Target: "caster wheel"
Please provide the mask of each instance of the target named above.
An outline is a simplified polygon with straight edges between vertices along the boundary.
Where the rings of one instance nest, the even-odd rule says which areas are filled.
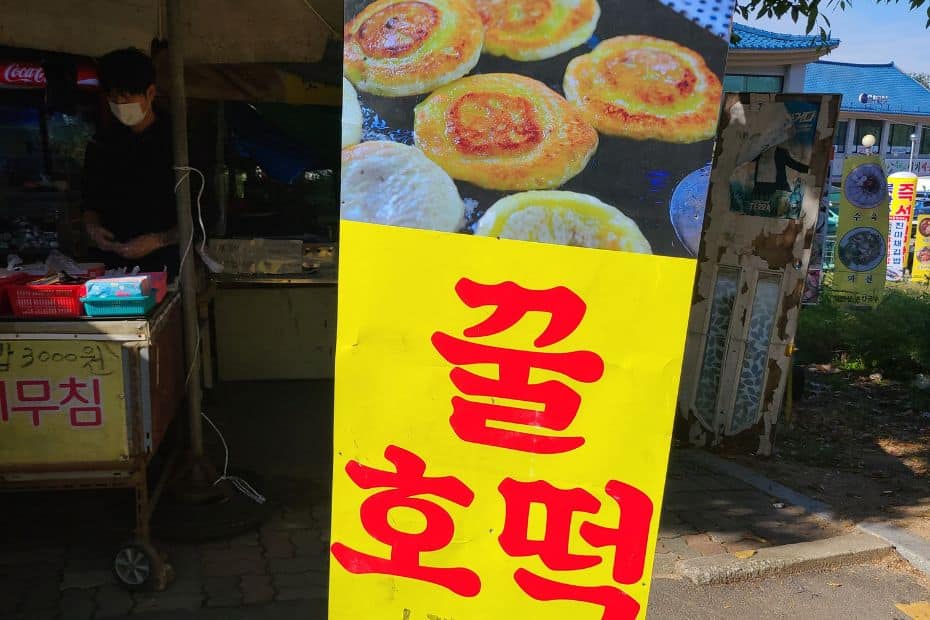
[[[126,588],[132,590],[146,590],[163,591],[173,579],[174,575],[173,568],[165,560],[150,544],[139,541],[135,541],[122,546],[115,556],[113,565],[114,573],[118,581]]]

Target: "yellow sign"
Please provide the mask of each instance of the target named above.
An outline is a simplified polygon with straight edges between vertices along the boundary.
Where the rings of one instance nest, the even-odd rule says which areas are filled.
[[[835,255],[834,296],[840,303],[852,305],[876,305],[880,299],[885,280],[887,247],[886,242],[888,227],[888,186],[881,158],[877,156],[848,156],[844,162],[844,170],[841,191],[840,216],[837,230]]]
[[[343,221],[336,365],[334,481],[329,615],[330,619],[525,618],[644,618],[645,614],[676,399],[695,264],[692,260],[441,233]]]
[[[117,345],[97,341],[51,340],[0,340],[0,467],[23,465],[94,462],[112,462],[128,459],[127,427],[123,393],[122,349]]]
[[[913,281],[922,282],[926,283],[930,278],[930,215],[920,215],[917,219],[915,240],[914,255],[912,267],[912,277]]]
[[[907,262],[913,210],[915,205],[918,178],[915,174],[907,172],[899,172],[888,175],[889,200],[888,254],[886,279],[890,281],[902,281]]]

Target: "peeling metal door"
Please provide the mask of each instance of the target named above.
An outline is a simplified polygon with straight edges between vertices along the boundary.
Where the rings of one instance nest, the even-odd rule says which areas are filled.
[[[719,444],[727,437],[739,437],[740,444],[763,455],[770,453],[790,365],[790,357],[823,185],[826,181],[839,103],[838,95],[804,95],[744,94],[728,95],[721,120],[711,175],[679,399],[679,413],[686,422],[691,443],[698,445]]]

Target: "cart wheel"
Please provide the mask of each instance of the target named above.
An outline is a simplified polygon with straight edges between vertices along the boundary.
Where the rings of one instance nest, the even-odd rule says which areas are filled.
[[[135,541],[122,546],[115,555],[113,567],[116,577],[123,586],[132,590],[141,590],[146,589],[158,591],[164,590],[175,575],[173,569],[151,545],[140,541]]]

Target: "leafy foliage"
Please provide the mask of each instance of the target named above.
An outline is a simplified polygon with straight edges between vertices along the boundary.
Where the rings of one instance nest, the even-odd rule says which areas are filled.
[[[926,73],[911,73],[910,76],[911,77],[922,85],[930,91],[930,74]]]
[[[806,29],[809,34],[819,28],[822,40],[828,39],[827,29],[830,24],[829,19],[821,13],[821,0],[737,0],[737,11],[744,19],[749,20],[753,18],[776,18],[789,17],[796,23],[802,20],[806,21]],[[926,27],[930,28],[930,2],[926,0],[874,0],[880,4],[907,4],[910,10],[920,9],[926,5],[927,22]],[[851,0],[827,0],[827,7],[844,10],[852,6]]]

